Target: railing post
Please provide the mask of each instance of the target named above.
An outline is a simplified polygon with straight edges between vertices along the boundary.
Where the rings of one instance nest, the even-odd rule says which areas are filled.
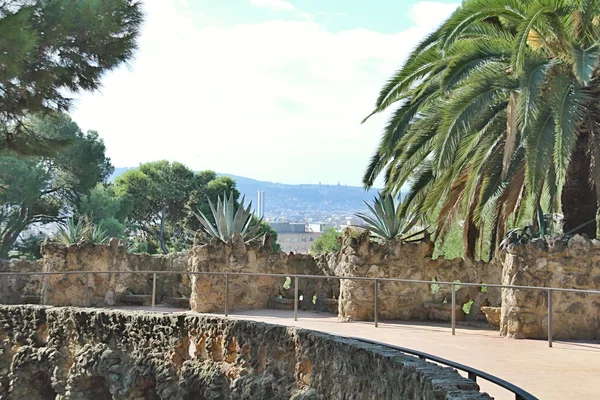
[[[474,382],[478,381],[477,380],[477,376],[474,372],[470,371],[468,373],[468,378]]]
[[[84,307],[87,307],[88,303],[88,295],[89,277],[89,273],[86,273],[85,278],[84,298]]]
[[[10,275],[6,275],[6,279],[4,280],[3,297],[3,304],[6,305],[8,304],[8,295],[9,285]]]
[[[228,314],[228,309],[229,289],[229,274],[227,273],[225,273],[225,297],[224,314],[227,318]]]
[[[552,289],[548,289],[547,295],[548,305],[548,344],[551,349],[553,346],[552,341],[553,331],[552,322],[553,318],[552,303]]]
[[[295,276],[294,281],[295,281],[294,292],[294,321],[297,321],[298,317],[298,293],[299,281],[299,277],[297,276]]]
[[[378,327],[378,295],[379,283],[377,279],[375,279],[374,282],[374,321],[375,327]]]
[[[451,323],[452,331],[452,335],[455,335],[456,319],[455,313],[456,305],[455,283],[452,283],[452,292],[451,296],[452,300]]]
[[[46,287],[48,283],[47,282],[47,277],[46,275],[42,275],[42,281],[41,286],[42,284],[41,291],[40,295],[41,293],[40,303],[41,305],[45,305],[46,301]]]
[[[156,294],[156,286],[157,274],[155,273],[153,273],[153,279],[152,298],[152,310],[156,309],[155,308]]]

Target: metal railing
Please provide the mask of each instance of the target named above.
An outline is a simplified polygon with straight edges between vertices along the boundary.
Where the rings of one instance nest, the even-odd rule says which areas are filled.
[[[507,381],[490,374],[462,364],[433,355],[415,350],[386,343],[360,338],[343,336],[343,337],[356,340],[367,343],[379,345],[400,351],[400,352],[416,356],[423,360],[428,360],[432,362],[456,369],[466,373],[469,379],[477,383],[477,378],[481,378],[502,388],[505,389],[515,395],[515,400],[538,400],[536,397],[519,387]]]
[[[255,277],[294,278],[294,321],[298,321],[299,279],[327,279],[369,281],[374,283],[374,326],[379,327],[379,287],[381,283],[386,282],[447,286],[451,286],[451,333],[455,336],[456,324],[456,294],[457,286],[526,290],[536,290],[546,292],[548,309],[547,321],[548,337],[548,346],[552,348],[552,298],[553,292],[563,292],[587,294],[600,294],[600,290],[592,290],[515,285],[510,285],[479,283],[414,280],[394,278],[378,278],[351,276],[337,276],[315,275],[253,273],[176,271],[65,271],[61,272],[0,272],[0,277],[21,276],[77,275],[85,275],[84,305],[88,303],[88,292],[89,276],[95,274],[112,274],[116,275],[129,274],[152,274],[153,278],[152,289],[152,309],[156,308],[156,283],[159,275],[173,275],[223,276],[225,280],[225,288],[224,315],[229,316],[229,289],[230,277],[246,276]],[[395,346],[385,345],[413,355],[449,366],[467,372],[469,378],[475,381],[479,377],[496,384],[508,390],[515,395],[517,400],[535,400],[534,396],[515,386],[501,379],[481,371],[428,354]],[[5,284],[5,303],[9,285]]]

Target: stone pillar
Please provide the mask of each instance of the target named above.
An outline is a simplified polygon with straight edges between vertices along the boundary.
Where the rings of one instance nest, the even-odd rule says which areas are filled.
[[[100,245],[89,243],[67,246],[57,243],[47,243],[42,247],[43,267],[43,272],[102,271],[118,271],[127,270],[125,247],[116,239],[111,239],[108,245]],[[119,295],[118,278],[113,274],[90,274],[87,281],[86,274],[56,275],[44,276],[42,288],[43,295],[42,303],[47,305],[62,306],[96,306],[113,305],[115,297]],[[87,282],[87,303],[86,300],[86,283]]]
[[[590,241],[581,236],[577,235],[567,241],[563,239],[548,240],[536,239],[527,245],[511,246],[504,255],[502,283],[506,285],[515,285],[549,287],[587,289],[600,289],[600,241]],[[548,339],[548,299],[546,290],[503,289],[500,327],[501,335],[514,338]],[[561,292],[554,292],[552,297],[553,301],[553,338],[567,340],[586,340],[600,338],[600,296]]]
[[[189,267],[191,272],[272,273],[286,273],[285,260],[281,260],[279,256],[287,256],[283,253],[272,254],[272,243],[265,245],[257,244],[247,246],[240,234],[234,234],[232,243],[227,244],[215,238],[208,244],[200,246],[195,246],[190,250]],[[229,276],[229,290],[228,307],[229,311],[267,308],[271,298],[277,295],[286,278],[277,278],[262,276],[233,276]],[[196,312],[223,312],[225,307],[225,286],[226,280],[224,275],[197,275],[191,274],[191,281],[192,289],[190,299],[190,308]]]

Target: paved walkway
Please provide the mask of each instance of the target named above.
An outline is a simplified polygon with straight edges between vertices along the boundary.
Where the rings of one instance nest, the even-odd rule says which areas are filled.
[[[362,322],[338,322],[336,317],[331,315],[311,312],[299,312],[298,322],[293,321],[293,312],[278,310],[255,310],[243,312],[235,312],[230,318],[251,320],[316,330],[333,334],[363,338],[405,347],[435,355],[482,370],[506,380],[528,391],[542,400],[593,399],[600,399],[600,343],[553,341],[554,348],[549,348],[546,341],[530,340],[514,340],[500,337],[497,331],[457,325],[456,335],[452,336],[449,324],[441,324],[410,322],[380,322],[377,329],[372,323]],[[484,381],[479,381],[482,390],[499,400],[507,399],[514,400],[504,389]],[[156,311],[173,312],[173,309],[157,307]]]

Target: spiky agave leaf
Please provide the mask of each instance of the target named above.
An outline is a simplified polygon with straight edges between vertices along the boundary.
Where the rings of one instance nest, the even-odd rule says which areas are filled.
[[[67,219],[65,226],[59,226],[54,238],[54,240],[60,243],[67,245],[76,245],[81,243],[86,240],[88,233],[89,227],[84,223],[83,219],[79,219],[76,224],[72,217]]]
[[[424,233],[424,230],[417,232],[411,232],[418,221],[418,217],[412,215],[405,217],[400,216],[401,206],[401,202],[396,206],[393,197],[390,193],[381,193],[374,199],[373,206],[366,202],[365,203],[372,215],[372,216],[361,213],[355,215],[366,223],[366,227],[377,240],[388,241],[397,238],[405,239],[412,238],[417,235]]]
[[[214,221],[214,223],[199,209],[194,214],[201,224],[203,231],[211,238],[215,237],[226,243],[231,242],[233,235],[237,233],[243,238],[246,243],[250,242],[258,238],[260,225],[262,218],[255,223],[252,222],[252,202],[250,202],[246,208],[244,204],[245,198],[244,196],[236,209],[233,193],[229,195],[225,194],[222,199],[218,196],[216,207],[209,198],[208,201]]]

